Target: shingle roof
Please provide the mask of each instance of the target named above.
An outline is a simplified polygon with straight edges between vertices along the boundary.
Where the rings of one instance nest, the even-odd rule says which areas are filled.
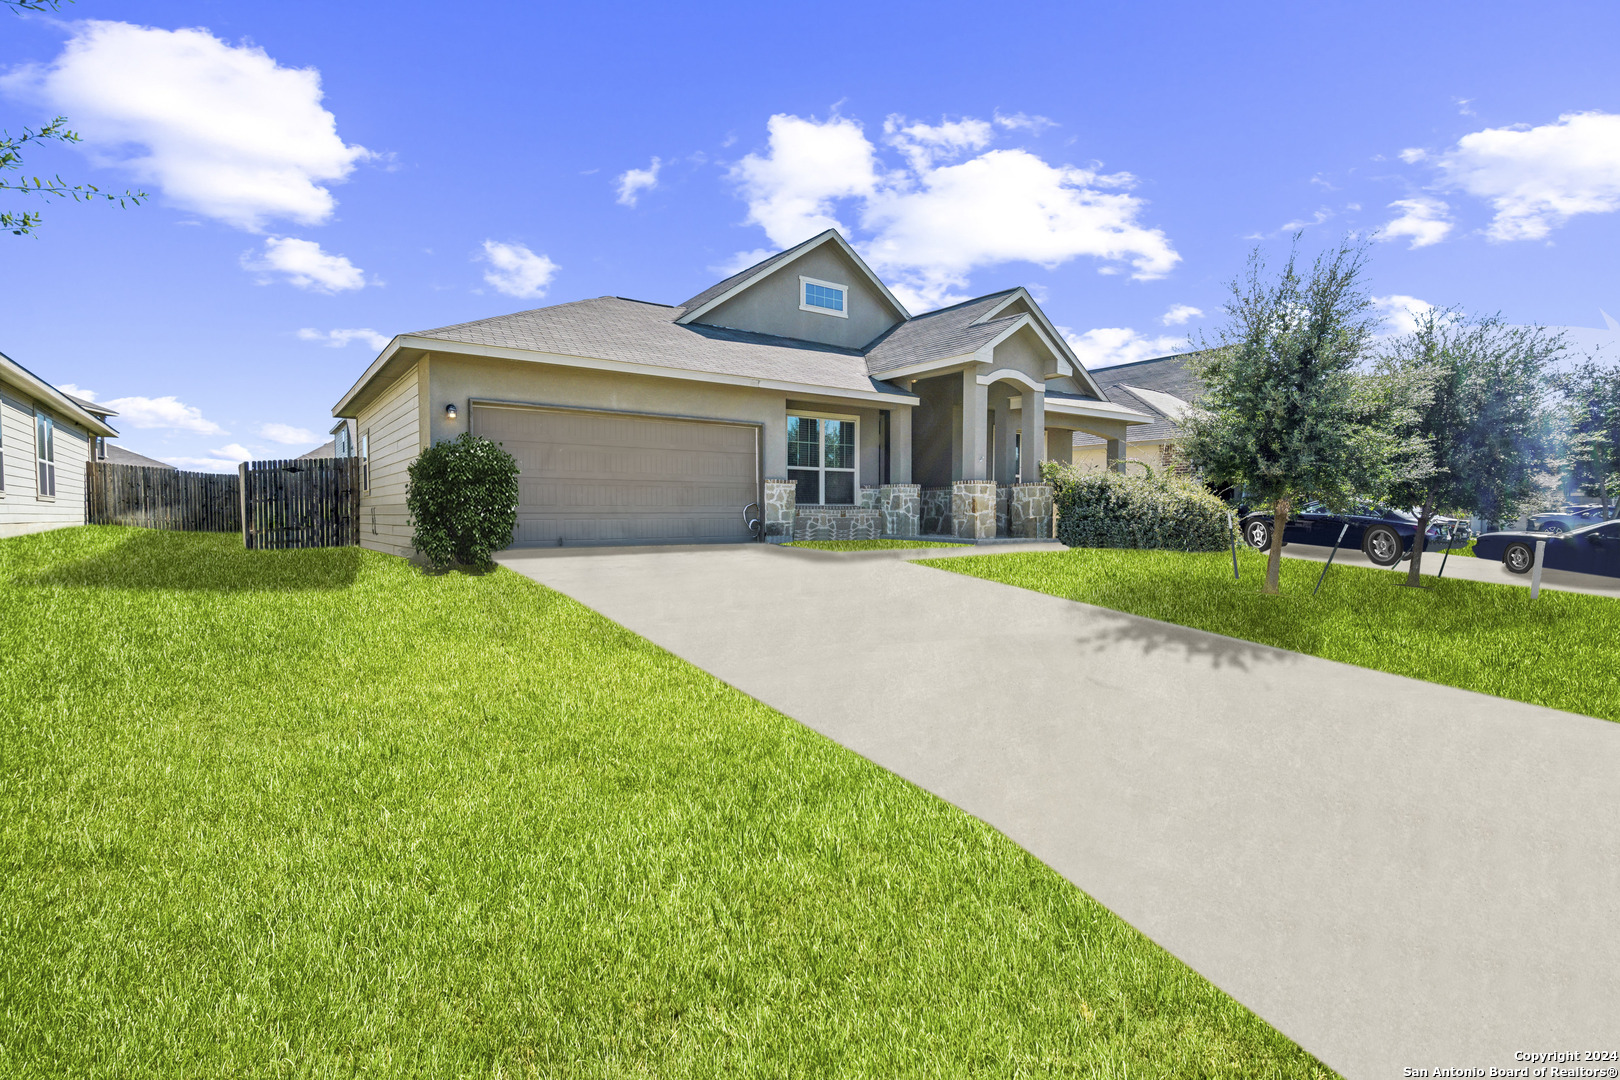
[[[1183,401],[1193,401],[1203,392],[1203,386],[1191,370],[1189,358],[1195,354],[1187,353],[1091,370],[1091,374],[1102,386],[1108,400],[1157,418],[1152,423],[1128,429],[1128,443],[1157,442],[1177,437],[1180,429],[1164,410],[1146,396],[1132,392],[1132,387],[1169,394]],[[1077,432],[1074,446],[1100,445],[1103,439]]]
[[[108,442],[105,447],[105,460],[110,463],[171,469],[176,469],[173,465],[131,451],[116,443]]]
[[[825,232],[801,243],[777,253],[709,287],[679,306],[687,311],[692,311],[700,307],[766,268],[780,263],[792,257],[802,249],[820,240]]]
[[[418,332],[418,337],[667,368],[871,392],[890,389],[877,385],[868,373],[864,356],[858,351],[780,337],[699,324],[679,325],[673,321],[684,309],[612,297],[602,297]]]
[[[1018,314],[977,326],[972,325],[1013,289],[1003,291],[917,316],[897,325],[869,347],[866,353],[868,371],[875,376],[912,364],[961,355],[972,351],[1003,332]]]

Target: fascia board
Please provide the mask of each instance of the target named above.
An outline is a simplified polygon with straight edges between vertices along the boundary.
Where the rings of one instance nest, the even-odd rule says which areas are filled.
[[[1017,300],[1024,299],[1035,314],[1037,323],[1049,345],[1060,358],[1059,374],[1081,379],[1090,391],[1100,398],[1105,396],[1101,388],[1045,314],[1040,305],[1021,285],[974,323],[977,324],[992,320],[1003,310]],[[1066,365],[1070,370],[1063,370]]]
[[[894,308],[903,321],[911,317],[908,311],[893,295],[887,287],[836,230],[828,230],[823,235],[805,242],[793,256],[763,268],[745,280],[691,312],[684,313],[674,321],[680,325],[689,324],[749,288],[826,243],[833,242],[849,257]]]
[[[36,400],[47,402],[96,436],[115,438],[119,435],[118,431],[82,408],[53,386],[36,376],[8,357],[0,356],[0,371],[11,384]]]
[[[477,345],[445,340],[407,336],[396,339],[401,346],[432,352],[475,356],[690,381],[748,387],[792,393],[871,402],[918,405],[921,399],[916,395],[899,391],[859,390],[847,388],[639,364],[597,358],[547,353],[496,346]]]
[[[1153,423],[1157,418],[1105,402],[1089,403],[1080,403],[1053,399],[1049,395],[1045,402],[1045,409],[1050,412],[1101,419],[1118,420],[1130,425]]]
[[[403,346],[406,336],[395,336],[337,404],[332,408],[331,413],[334,417],[348,417],[354,410],[349,406],[394,357]]]
[[[951,369],[982,361],[976,352],[970,352],[948,357],[915,363],[870,376],[881,381],[910,377],[921,374],[944,373]]]

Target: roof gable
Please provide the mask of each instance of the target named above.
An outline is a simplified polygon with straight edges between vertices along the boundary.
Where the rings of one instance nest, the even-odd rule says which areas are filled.
[[[858,285],[872,296],[885,310],[889,323],[909,318],[909,314],[887,287],[836,230],[829,229],[802,243],[772,256],[706,289],[687,301],[676,321],[684,325],[696,322],[715,322],[714,317],[723,306],[738,307],[734,302],[744,293],[781,274],[794,264],[806,260],[818,251],[823,253],[818,262],[825,267],[828,254],[847,269],[851,286]],[[862,345],[879,335],[874,333],[856,345]],[[762,329],[752,325],[735,329]]]
[[[1056,326],[1052,323],[1027,289],[1020,286],[998,295],[1003,299],[985,311],[979,321],[986,322],[1017,312],[1028,314],[1038,327],[1046,341],[1072,371],[1072,376],[1081,389],[1099,399],[1105,399],[1103,388],[1080,361]]]

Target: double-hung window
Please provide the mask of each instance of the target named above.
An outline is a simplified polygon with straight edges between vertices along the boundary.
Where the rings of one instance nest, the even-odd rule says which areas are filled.
[[[359,450],[361,477],[361,486],[363,491],[369,491],[369,430],[361,435],[360,439]]]
[[[851,418],[841,418],[789,415],[788,420],[788,478],[795,482],[797,504],[854,505],[858,488],[856,471],[857,421]]]
[[[51,417],[41,412],[36,411],[36,450],[38,470],[38,485],[37,492],[40,497],[54,497],[56,493],[56,470],[54,462],[54,423]]]
[[[841,284],[800,276],[801,297],[800,310],[839,317],[847,318],[848,287]]]

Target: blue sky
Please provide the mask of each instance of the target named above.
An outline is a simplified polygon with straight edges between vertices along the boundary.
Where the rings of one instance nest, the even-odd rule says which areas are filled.
[[[379,337],[605,293],[678,304],[745,259],[838,223],[914,310],[1016,284],[1029,285],[1091,363],[1158,355],[1218,319],[1225,286],[1256,242],[1278,259],[1299,226],[1310,251],[1350,230],[1380,230],[1369,281],[1396,321],[1411,303],[1454,304],[1521,322],[1604,328],[1601,308],[1620,315],[1620,84],[1612,73],[1620,6],[1599,3],[883,5],[228,4],[79,0],[55,16],[0,16],[0,125],[13,131],[63,111],[87,137],[81,147],[39,150],[27,168],[155,194],[137,210],[50,204],[37,238],[0,237],[5,287],[0,349],[49,379],[121,404],[126,446],[196,468],[301,452],[326,439],[330,408],[374,356]]]

